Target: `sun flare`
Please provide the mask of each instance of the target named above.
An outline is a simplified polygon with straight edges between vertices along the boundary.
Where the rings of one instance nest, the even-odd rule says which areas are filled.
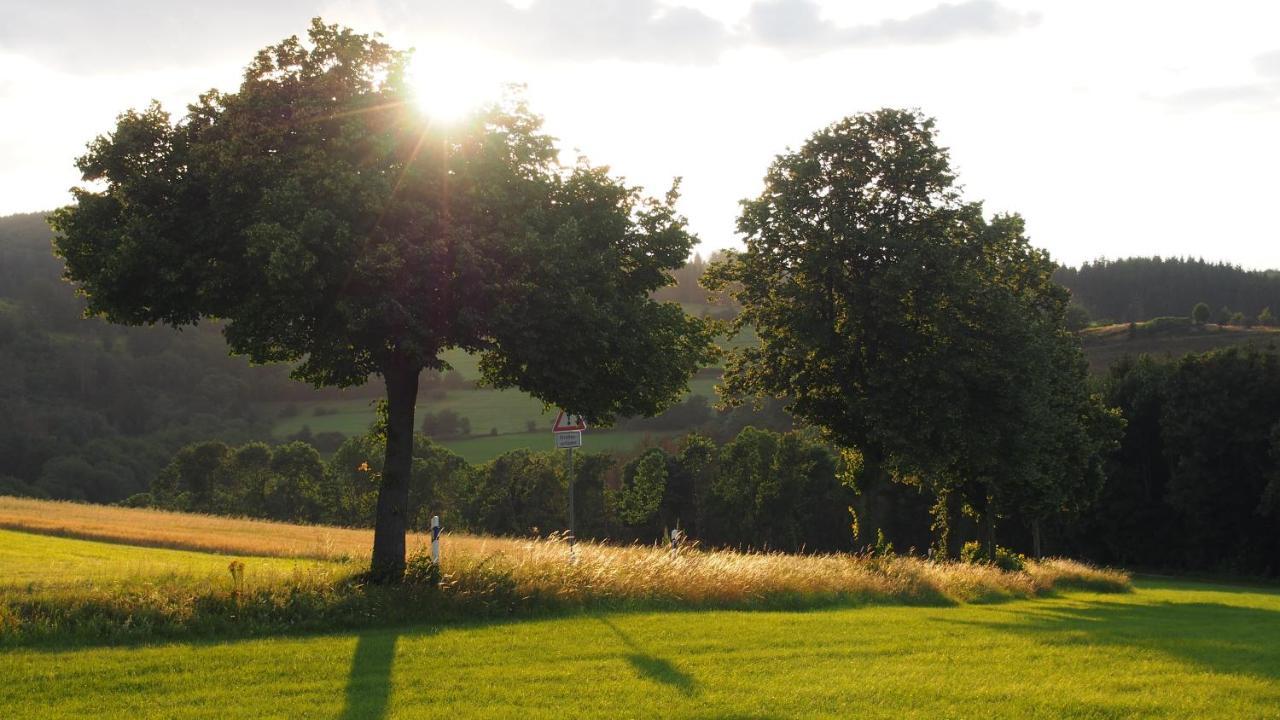
[[[409,78],[415,105],[425,116],[444,122],[455,122],[500,97],[501,85],[496,68],[489,58],[468,46],[434,42],[424,48],[417,49],[410,67]]]

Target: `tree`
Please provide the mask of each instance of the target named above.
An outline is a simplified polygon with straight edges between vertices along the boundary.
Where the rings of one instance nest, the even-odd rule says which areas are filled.
[[[863,512],[857,523],[863,545],[875,536],[878,498],[890,477],[925,482],[940,498],[958,492],[986,520],[988,545],[993,543],[996,514],[1029,507],[1025,498],[1032,483],[1048,484],[1052,455],[1047,433],[1027,433],[1032,424],[1053,413],[1079,419],[1079,404],[1091,402],[1082,380],[1080,343],[1064,328],[1068,293],[1050,281],[1054,266],[1045,253],[1030,247],[1019,216],[984,217],[980,204],[961,202],[946,150],[935,144],[934,121],[915,112],[887,109],[848,118],[814,134],[800,150],[779,156],[766,175],[764,193],[744,203],[738,226],[747,247],[707,271],[710,289],[730,292],[743,308],[736,327],[753,327],[760,344],[731,352],[723,386],[730,402],[749,396],[786,397],[793,415],[824,430],[841,447],[858,449],[861,464],[857,474]],[[1061,387],[1043,377],[1065,367],[1071,370]],[[1083,479],[1063,472],[1052,483],[1070,485]]]
[[[621,521],[630,526],[643,526],[649,524],[657,515],[667,489],[671,457],[660,448],[652,448],[629,463],[624,469],[621,487],[607,494],[616,515]]]
[[[1202,325],[1208,322],[1211,315],[1211,311],[1207,303],[1201,302],[1195,305],[1192,311],[1191,317],[1193,322],[1198,325]]]
[[[813,135],[800,150],[779,156],[766,174],[764,193],[744,203],[738,227],[747,240],[745,252],[729,255],[709,269],[705,281],[714,291],[737,287],[731,294],[742,307],[735,326],[754,328],[761,342],[730,353],[722,386],[729,401],[748,396],[786,396],[793,416],[825,429],[839,446],[860,448],[864,461],[862,492],[872,515],[879,486],[888,480],[892,463],[914,464],[918,450],[939,446],[949,424],[936,380],[945,377],[939,353],[944,341],[937,313],[957,287],[957,242],[943,231],[961,209],[945,150],[934,143],[933,121],[910,111],[882,110],[845,119]],[[874,535],[872,518],[862,518],[863,535]]]
[[[295,378],[320,386],[354,386],[380,375],[387,396],[386,456],[379,489],[371,578],[396,582],[403,573],[416,396],[421,371],[448,369],[441,354],[452,347],[480,354],[483,378],[496,387],[514,387],[605,424],[618,415],[653,415],[680,396],[691,373],[714,357],[710,325],[649,297],[684,262],[694,242],[674,208],[676,190],[654,200],[584,161],[565,169],[540,122],[517,97],[490,106],[455,124],[436,123],[414,112],[404,73],[409,56],[371,37],[313,20],[306,43],[294,37],[258,52],[236,92],[208,91],[176,125],[158,104],[121,115],[114,131],[93,141],[77,165],[94,188],[75,189],[76,203],[54,213],[55,247],[87,298],[88,312],[124,324],[192,325],[204,318],[220,318],[231,350],[259,363],[291,362]]]
[[[1265,326],[1271,326],[1276,325],[1276,320],[1270,308],[1271,307],[1264,307],[1260,312],[1257,318],[1258,324]]]
[[[1067,307],[1066,324],[1067,329],[1073,332],[1077,332],[1088,327],[1091,319],[1088,310],[1081,305],[1073,303]]]

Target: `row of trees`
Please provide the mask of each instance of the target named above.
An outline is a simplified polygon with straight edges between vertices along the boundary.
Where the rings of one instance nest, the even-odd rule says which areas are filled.
[[[1002,530],[1001,543],[1028,553],[1034,552],[1036,519],[1044,522],[1048,550],[1131,567],[1270,575],[1280,573],[1280,359],[1275,348],[1235,347],[1169,362],[1147,357],[1125,358],[1101,382],[1106,401],[1119,409],[1126,422],[1120,444],[1106,459],[1107,474],[1096,501],[1070,513],[1012,515]],[[623,459],[609,454],[577,453],[574,471],[580,537],[651,542],[677,526],[703,544],[836,551],[856,547],[850,512],[879,511],[870,522],[898,547],[922,547],[938,540],[939,526],[929,526],[938,499],[922,484],[890,484],[869,498],[858,453],[837,453],[809,433],[768,431],[749,427],[722,443],[695,433]],[[383,449],[379,435],[350,438],[326,462],[307,444],[229,446],[220,442],[195,443],[176,453],[147,492],[130,499],[135,504],[286,520],[368,526],[373,523]],[[560,454],[516,451],[481,465],[471,465],[419,434],[415,439],[410,497],[410,526],[425,529],[432,514],[441,514],[450,528],[518,536],[565,528],[568,481]],[[980,530],[971,518],[957,518],[953,548]]]
[[[1086,366],[1078,338],[1065,327],[1069,293],[1051,280],[1055,266],[1045,252],[1030,246],[1018,215],[985,217],[980,204],[962,201],[945,149],[937,146],[933,121],[913,111],[883,110],[845,119],[815,134],[800,150],[779,156],[766,176],[764,193],[745,203],[739,226],[747,249],[708,269],[707,284],[729,294],[743,307],[736,328],[754,328],[760,344],[733,350],[726,365],[725,386],[730,402],[758,396],[786,397],[793,415],[857,457],[858,543],[870,545],[886,515],[879,499],[892,482],[915,486],[932,499],[940,552],[954,551],[950,530],[960,512],[981,519],[987,556],[994,556],[997,520],[1017,515],[1038,522],[1078,511],[1092,499],[1102,483],[1102,462],[1120,430],[1121,420],[1088,390]]]
[[[1212,320],[1224,325],[1250,326],[1256,323],[1263,326],[1273,326],[1277,324],[1277,319],[1269,307],[1264,307],[1256,316],[1249,316],[1239,311],[1234,311],[1224,306],[1216,313],[1212,311],[1207,303],[1200,302],[1193,307],[1190,318],[1197,325],[1206,324]]]
[[[1100,500],[1079,519],[1061,525],[1059,535],[1069,541],[1064,548],[1104,562],[1141,567],[1233,572],[1251,574],[1280,574],[1280,357],[1275,348],[1233,347],[1201,355],[1189,355],[1175,362],[1161,362],[1149,357],[1126,359],[1112,368],[1105,381],[1105,398],[1120,409],[1127,423],[1118,451],[1112,456]]]
[[[1055,272],[1054,279],[1070,290],[1074,301],[1082,306],[1093,319],[1117,322],[1137,322],[1163,316],[1186,316],[1188,309],[1203,301],[1212,311],[1212,322],[1230,322],[1237,312],[1244,318],[1253,318],[1265,308],[1280,309],[1280,270],[1251,271],[1225,263],[1210,263],[1201,259],[1181,258],[1140,257],[1115,260],[1101,260],[1085,263],[1080,268],[1062,267]]]
[[[576,453],[573,478],[580,537],[651,542],[677,526],[706,545],[843,551],[852,548],[848,510],[854,494],[842,481],[841,465],[834,452],[805,435],[748,428],[723,446],[702,435],[691,435],[623,461],[604,453]],[[235,447],[213,440],[183,447],[156,478],[149,491],[129,498],[131,505],[305,522],[372,527],[383,463],[385,437],[375,432],[348,440],[325,462],[310,445],[298,442],[275,446],[255,442]],[[424,530],[432,515],[440,515],[451,528],[486,534],[527,535],[561,530],[567,526],[568,480],[562,457],[556,452],[512,451],[482,465],[472,465],[420,434],[415,437],[409,488],[409,527]]]

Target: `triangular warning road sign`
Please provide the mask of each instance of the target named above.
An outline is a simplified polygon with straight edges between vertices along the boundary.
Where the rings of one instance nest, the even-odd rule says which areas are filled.
[[[561,409],[557,417],[553,428],[553,432],[581,431],[586,429],[586,425],[580,415],[567,413]]]

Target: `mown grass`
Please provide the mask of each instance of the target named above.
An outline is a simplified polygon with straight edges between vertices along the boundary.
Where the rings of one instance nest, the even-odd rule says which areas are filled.
[[[217,554],[126,545],[47,536],[0,529],[0,588],[20,588],[24,592],[101,587],[169,577],[184,577],[211,584],[229,586],[228,562],[235,560],[247,563],[252,571],[251,580],[257,584],[275,584],[302,572],[326,566],[341,568],[354,563],[299,558]]]
[[[1280,593],[1184,583],[1141,582],[1132,594],[1067,593],[1058,597],[993,605],[839,607],[807,612],[593,612],[531,620],[445,625],[425,624],[316,635],[110,648],[12,649],[0,654],[0,718],[418,718],[784,718],[1280,718]]]
[[[916,558],[876,558],[846,555],[795,556],[778,553],[706,552],[690,547],[677,552],[651,547],[579,543],[572,563],[567,545],[555,539],[533,540],[446,536],[439,571],[420,560],[412,565],[409,584],[395,589],[365,585],[359,572],[372,537],[368,531],[298,526],[163,512],[0,498],[0,524],[63,536],[21,536],[13,551],[0,556],[0,577],[22,578],[13,582],[0,580],[0,639],[11,643],[102,640],[351,627],[429,619],[491,617],[582,608],[808,608],[851,603],[943,604],[1033,597],[1070,585],[1127,590],[1127,576],[1058,559],[1030,565],[1026,572],[1008,573],[986,566],[926,562]],[[69,539],[65,536],[278,558],[246,559],[243,579],[215,573],[210,559],[193,559],[186,573],[166,570],[187,559],[174,552]],[[130,572],[102,578],[104,559],[119,555],[122,567],[162,568],[162,572]],[[43,581],[39,558],[48,553],[67,559],[46,566],[48,578],[80,578],[74,583]],[[279,569],[281,556],[322,561]]]

